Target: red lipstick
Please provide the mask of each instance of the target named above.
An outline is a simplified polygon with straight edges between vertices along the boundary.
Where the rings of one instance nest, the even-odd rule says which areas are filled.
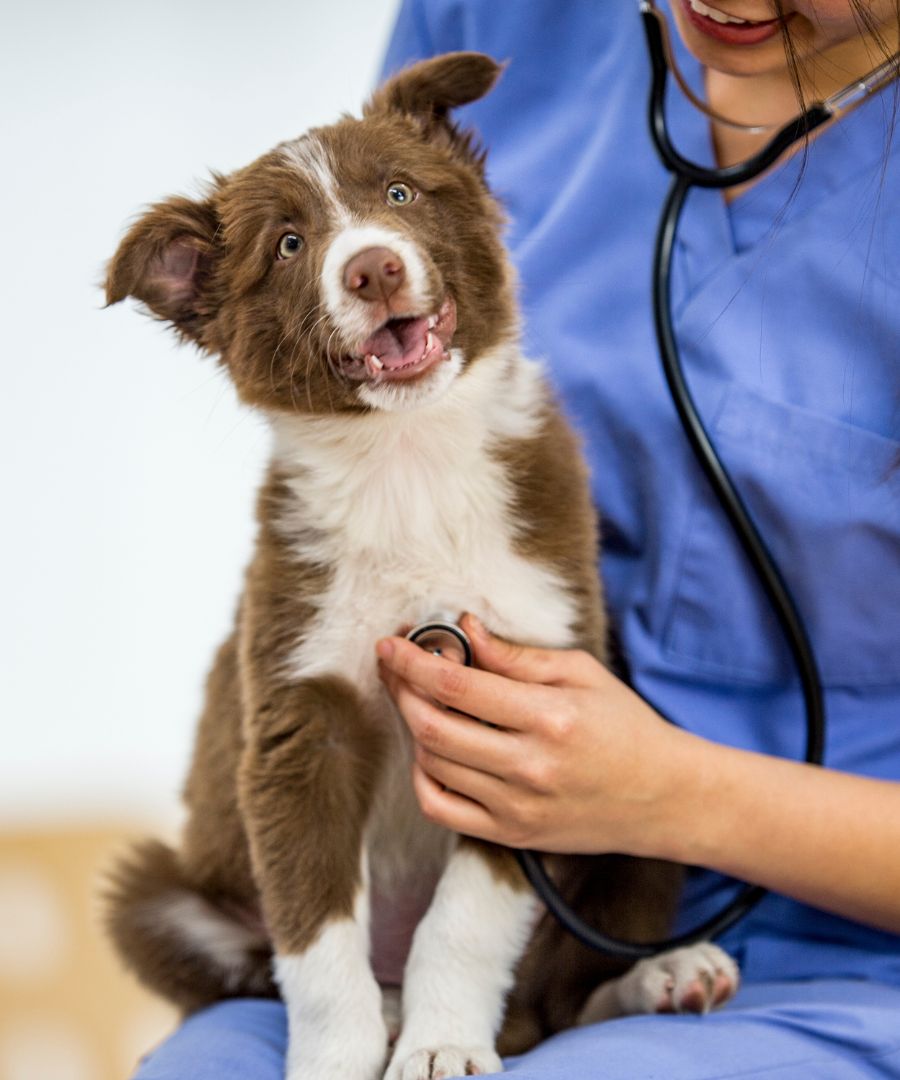
[[[749,46],[759,44],[776,36],[780,33],[785,20],[777,18],[764,21],[740,23],[721,23],[695,10],[689,0],[680,0],[684,12],[691,24],[707,36],[726,44]]]

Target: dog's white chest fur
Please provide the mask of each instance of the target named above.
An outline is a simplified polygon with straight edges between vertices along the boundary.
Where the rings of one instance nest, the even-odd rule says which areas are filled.
[[[436,615],[455,620],[466,610],[478,614],[493,631],[515,640],[558,647],[571,645],[576,606],[561,577],[550,567],[524,558],[515,548],[520,523],[513,512],[513,485],[495,448],[505,440],[536,437],[546,393],[538,367],[511,350],[497,351],[460,377],[439,402],[413,411],[303,420],[276,425],[276,454],[295,478],[288,480],[297,500],[291,516],[281,522],[299,559],[328,567],[329,585],[314,602],[318,612],[299,633],[287,675],[298,680],[328,674],[341,674],[359,690],[369,710],[382,716],[397,740],[367,826],[374,886],[387,893],[401,891],[440,873],[453,842],[453,836],[427,823],[420,813],[409,780],[409,753],[405,731],[376,675],[375,641]]]
[[[519,640],[562,647],[571,643],[574,604],[561,578],[551,568],[526,559],[516,551],[517,522],[512,505],[514,492],[495,447],[506,440],[534,438],[545,393],[538,367],[509,350],[499,350],[465,373],[438,403],[411,412],[297,420],[277,424],[276,455],[296,473],[290,484],[297,497],[296,517],[284,522],[299,559],[329,567],[330,584],[315,602],[319,612],[303,630],[289,668],[297,679],[329,673],[345,675],[366,697],[376,690],[374,641],[438,613],[457,619],[465,609],[478,614],[496,632]]]

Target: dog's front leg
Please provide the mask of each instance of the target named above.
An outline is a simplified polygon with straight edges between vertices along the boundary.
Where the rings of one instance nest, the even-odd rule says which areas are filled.
[[[416,931],[403,985],[403,1028],[384,1080],[427,1080],[500,1071],[503,1067],[494,1046],[503,1015],[506,995],[512,986],[515,968],[532,933],[539,905],[510,853],[479,842],[461,839],[438,885],[433,902]]]
[[[252,691],[239,787],[257,883],[275,952],[274,973],[287,1007],[289,1034],[286,1080],[378,1080],[386,1060],[387,1036],[381,1010],[381,994],[369,965],[368,887],[363,835],[382,754],[380,732],[366,721],[356,692],[344,679],[325,677]]]

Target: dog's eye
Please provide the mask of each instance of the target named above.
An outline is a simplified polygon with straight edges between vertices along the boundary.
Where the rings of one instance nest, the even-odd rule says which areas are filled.
[[[404,206],[414,201],[416,194],[410,186],[403,182],[395,181],[387,188],[386,197],[389,204],[399,206]]]
[[[280,238],[277,248],[277,254],[279,259],[289,259],[298,253],[301,249],[303,245],[303,238],[297,234],[291,233],[287,233]]]

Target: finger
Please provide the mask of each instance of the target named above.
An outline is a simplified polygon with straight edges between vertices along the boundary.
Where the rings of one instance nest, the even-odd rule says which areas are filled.
[[[504,803],[508,796],[508,785],[502,780],[492,775],[449,760],[439,756],[418,745],[415,749],[415,760],[423,771],[434,780],[456,794],[477,802],[490,812],[495,813]]]
[[[395,702],[415,741],[428,751],[458,764],[465,765],[504,779],[510,776],[522,752],[519,735],[507,730],[489,727],[475,719],[448,711],[435,704],[407,683],[397,679],[392,690]]]
[[[489,672],[466,667],[430,653],[402,638],[386,638],[376,644],[377,653],[385,667],[395,676],[408,682],[427,695],[442,704],[491,724],[515,730],[533,730],[547,710],[551,710],[555,703],[551,690],[514,681]]]
[[[595,683],[599,673],[604,670],[597,660],[585,651],[573,649],[548,649],[509,642],[491,633],[474,615],[468,613],[461,619],[461,625],[471,640],[477,665],[481,668],[517,681],[550,685],[588,686]]]
[[[480,804],[448,790],[427,775],[418,764],[414,764],[412,775],[414,790],[424,816],[430,821],[461,834],[498,842],[499,830],[490,813]]]

